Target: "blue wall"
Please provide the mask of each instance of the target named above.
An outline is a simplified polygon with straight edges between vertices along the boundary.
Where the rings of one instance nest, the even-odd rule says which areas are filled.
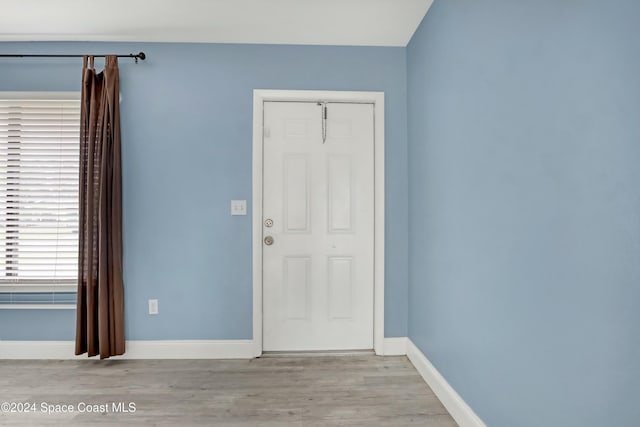
[[[640,426],[640,152],[640,3],[635,0],[593,1],[436,0],[408,47],[408,84],[410,239],[409,336],[489,427]]]
[[[408,261],[407,222],[406,50],[402,48],[375,48],[196,44],[0,43],[1,53],[124,53],[145,51],[149,59],[135,66],[131,60],[121,60],[124,207],[124,232],[126,307],[126,334],[128,339],[251,339],[252,331],[251,217],[230,217],[229,206],[230,199],[251,199],[252,113],[252,89],[301,89],[385,91],[386,101],[386,252],[385,336],[407,336]],[[0,91],[35,91],[80,90],[81,62],[66,60],[5,60],[0,60]],[[0,310],[0,340],[61,340],[74,338],[75,312]],[[147,299],[159,298],[160,315],[147,315]]]

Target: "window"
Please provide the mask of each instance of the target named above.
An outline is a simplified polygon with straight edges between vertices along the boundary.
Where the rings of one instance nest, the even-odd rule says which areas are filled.
[[[0,292],[26,292],[37,293],[75,291],[77,285],[79,145],[80,103],[78,93],[0,93]]]

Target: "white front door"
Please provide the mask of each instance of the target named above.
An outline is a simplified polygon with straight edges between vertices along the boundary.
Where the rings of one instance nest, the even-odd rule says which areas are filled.
[[[374,240],[374,104],[297,102],[264,102],[263,155],[263,351],[299,351],[373,349]],[[322,115],[326,104],[326,121]]]

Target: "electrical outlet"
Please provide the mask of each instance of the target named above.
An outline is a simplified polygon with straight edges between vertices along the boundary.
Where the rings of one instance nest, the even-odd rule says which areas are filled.
[[[148,301],[148,306],[149,314],[154,315],[159,313],[158,306],[158,300],[156,299],[151,299],[149,300]]]

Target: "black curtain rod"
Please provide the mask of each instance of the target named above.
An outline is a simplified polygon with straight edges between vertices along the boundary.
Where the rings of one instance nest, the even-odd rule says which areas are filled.
[[[48,54],[0,54],[0,58],[81,58],[85,56],[101,57],[105,57],[110,55],[77,55],[55,54],[54,55]],[[118,55],[113,55],[119,58],[134,58],[136,63],[140,60],[145,60],[146,56],[144,52],[139,52],[138,54]]]

